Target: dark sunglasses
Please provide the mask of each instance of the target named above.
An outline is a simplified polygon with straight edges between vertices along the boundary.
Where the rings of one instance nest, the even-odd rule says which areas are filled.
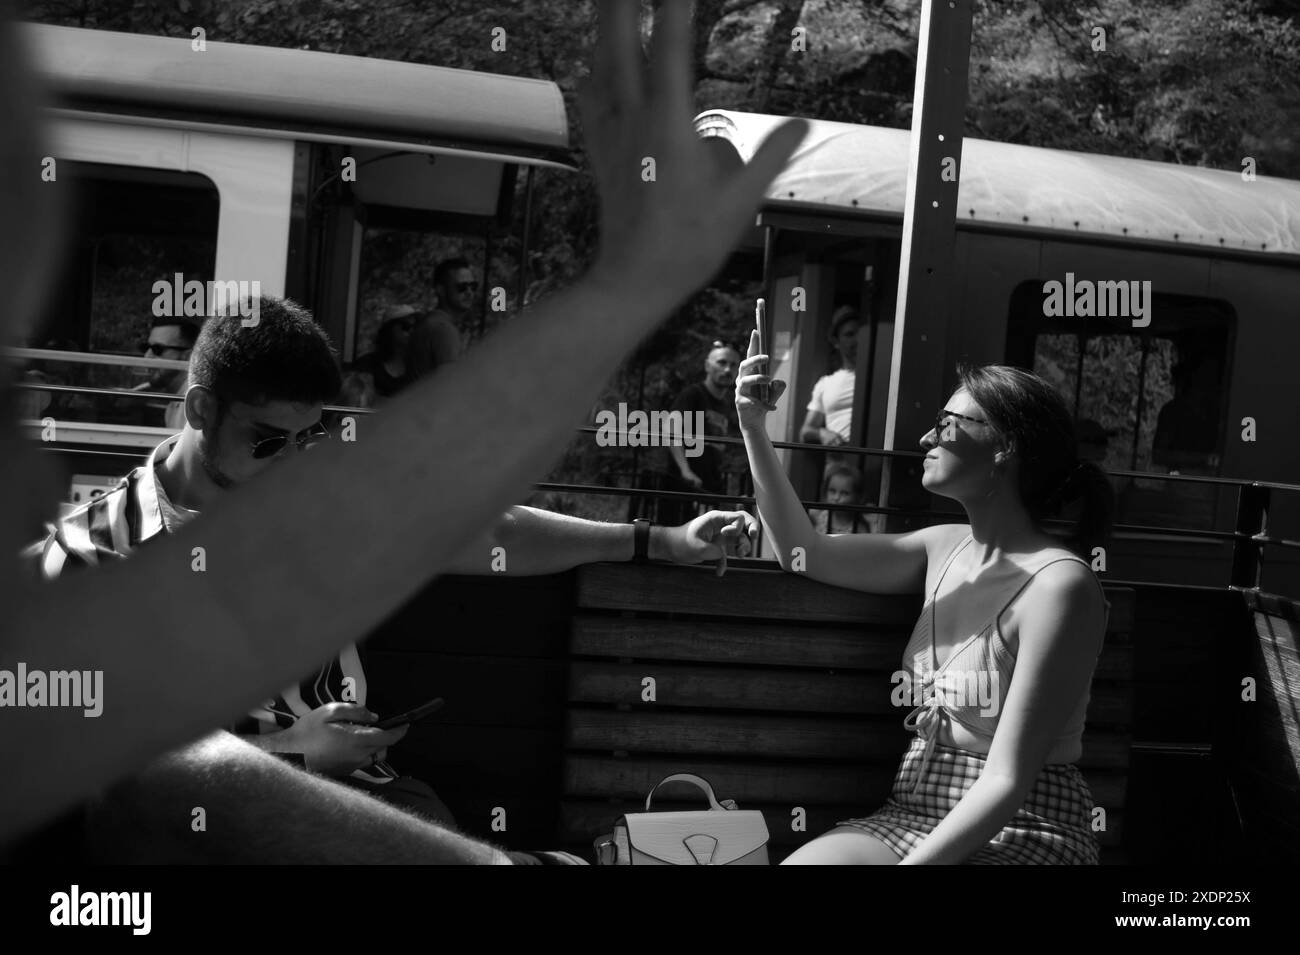
[[[469,282],[463,282],[455,283],[455,289],[459,292],[465,292],[477,290],[479,282],[475,281],[471,281]]]
[[[992,427],[989,422],[943,409],[937,413],[934,430],[939,440],[955,441],[955,424],[949,425],[949,419],[960,419],[987,426]],[[948,431],[949,427],[953,429]]]
[[[289,435],[282,434],[261,439],[251,444],[252,457],[259,460],[275,456],[283,451],[287,446],[290,439]],[[330,432],[320,422],[301,434],[294,440],[300,450],[306,449],[331,437]]]
[[[188,346],[175,346],[149,342],[147,340],[141,342],[138,347],[146,356],[150,354],[160,356],[166,351],[182,351],[186,350]]]

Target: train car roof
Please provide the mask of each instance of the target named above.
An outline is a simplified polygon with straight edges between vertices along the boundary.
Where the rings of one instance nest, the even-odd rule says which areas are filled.
[[[363,137],[494,150],[509,156],[544,158],[568,164],[569,136],[565,107],[559,87],[548,81],[338,54],[208,41],[204,52],[193,52],[189,38],[151,36],[27,23],[22,25],[36,64],[62,106],[98,113],[153,116],[276,129],[332,133],[340,143]]]
[[[1275,256],[1300,256],[1300,182],[1261,176],[1247,183],[1241,173],[965,138],[963,142],[957,227],[972,223],[1022,229],[1108,237],[1122,241],[1174,243]],[[810,120],[811,129],[795,155],[766,192],[766,206],[896,217],[903,216],[910,147],[910,130]],[[764,139],[785,117],[712,109],[699,115],[694,123],[700,136],[725,139],[746,163]]]

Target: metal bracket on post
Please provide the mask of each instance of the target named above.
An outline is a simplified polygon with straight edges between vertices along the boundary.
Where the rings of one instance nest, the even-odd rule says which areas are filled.
[[[948,358],[946,343],[952,296],[958,286],[953,256],[972,25],[972,0],[923,0],[897,303],[883,448],[919,449],[917,440],[933,426],[934,402],[942,401]],[[921,489],[919,460],[892,457],[882,471],[881,504],[912,509],[928,508],[928,495]],[[921,524],[920,520],[891,518],[887,530],[898,532]]]

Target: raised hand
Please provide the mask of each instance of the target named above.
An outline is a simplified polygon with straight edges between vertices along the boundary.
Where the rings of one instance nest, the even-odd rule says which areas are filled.
[[[10,786],[0,785],[0,844],[139,768],[152,756],[197,737],[252,707],[380,624],[457,557],[542,475],[630,349],[714,274],[756,212],[764,190],[797,146],[806,124],[792,121],[773,134],[746,167],[724,176],[693,132],[687,2],[663,3],[649,71],[641,67],[635,0],[609,0],[601,5],[602,32],[591,81],[581,95],[585,134],[601,199],[601,246],[594,269],[577,285],[528,307],[525,317],[506,323],[461,360],[407,389],[368,423],[364,454],[343,441],[286,461],[211,507],[188,532],[143,549],[123,565],[18,594],[15,561],[0,559],[0,589],[7,604],[0,618],[0,646],[7,660],[55,660],[59,666],[104,671],[116,702],[88,727],[76,711],[21,708],[0,721],[0,747],[19,774]],[[30,75],[17,65],[15,36],[0,17],[0,111],[9,140],[0,136],[0,222],[34,223],[0,254],[0,273],[19,293],[0,321],[17,338],[35,317],[41,274],[50,275],[49,230],[29,197],[54,193],[30,183],[39,166]],[[11,411],[0,416],[0,554],[14,554],[25,542],[34,488],[55,487],[44,456],[23,441]],[[210,555],[205,573],[192,572],[190,550],[197,539]],[[168,720],[151,719],[164,689]],[[392,501],[403,501],[403,521],[390,521]],[[483,419],[496,422],[492,442],[483,440]],[[85,620],[96,621],[95,640],[86,638]],[[141,607],[149,608],[150,627],[139,626]],[[0,368],[0,392],[10,373]]]
[[[793,119],[776,130],[741,171],[724,175],[692,127],[693,83],[690,59],[690,4],[684,0],[668,0],[660,5],[654,29],[650,69],[643,71],[638,18],[641,5],[633,0],[607,0],[600,4],[600,38],[591,75],[579,93],[584,138],[601,199],[600,250],[592,277],[618,286],[627,295],[655,292],[657,297],[688,295],[713,276],[752,219],[764,190],[787,161],[807,131],[807,123]]]
[[[786,390],[787,384],[784,380],[774,379],[767,375],[758,373],[762,365],[770,356],[758,352],[759,333],[756,328],[751,334],[747,355],[738,368],[736,387],[736,406],[741,429],[752,428],[763,429],[766,414],[776,410],[776,403]],[[760,385],[770,385],[767,401],[760,401],[756,389]]]

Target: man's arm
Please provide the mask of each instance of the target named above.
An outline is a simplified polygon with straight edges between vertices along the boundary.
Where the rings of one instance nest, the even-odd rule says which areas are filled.
[[[808,443],[821,443],[825,419],[824,414],[818,411],[809,410],[801,428],[801,439]]]
[[[80,708],[14,708],[0,720],[0,746],[10,773],[0,791],[0,841],[14,837],[110,782],[130,774],[155,755],[223,724],[380,623],[444,568],[557,458],[613,367],[681,301],[713,275],[751,219],[764,190],[804,136],[805,124],[792,120],[774,133],[745,168],[724,174],[692,129],[688,4],[663,4],[655,29],[653,70],[642,72],[637,6],[620,1],[601,3],[601,34],[591,80],[580,96],[592,167],[601,195],[601,245],[596,264],[579,285],[529,310],[442,373],[414,385],[363,425],[358,442],[336,442],[282,463],[205,511],[205,518],[125,562],[30,593],[0,621],[0,661],[25,661],[29,668],[103,670],[104,707],[100,718],[84,719]],[[12,465],[0,470],[0,541],[10,540],[14,554],[34,453],[11,418],[0,422],[0,449]],[[10,123],[15,132],[0,148],[0,221],[12,222],[13,192],[43,189],[30,128]],[[14,74],[6,54],[0,82],[0,118],[24,119],[11,100],[31,78]],[[0,20],[0,53],[15,52],[13,25]],[[651,184],[640,179],[644,156],[657,157],[658,178]],[[6,280],[27,267],[25,255],[0,263]],[[0,572],[16,577],[16,558],[0,561]],[[464,414],[466,395],[474,395],[475,415]]]
[[[511,577],[559,573],[582,564],[606,561],[629,561],[634,555],[634,526],[630,524],[603,523],[521,506],[512,507],[493,527],[483,533],[450,562],[444,572],[465,575],[503,574]],[[720,544],[729,555],[746,556],[757,525],[752,516],[741,512],[714,511],[678,527],[651,526],[648,544],[648,559],[692,563],[723,556],[716,550]]]
[[[670,457],[677,469],[682,480],[690,483],[698,488],[703,488],[703,482],[690,466],[683,445],[669,444],[668,449]]]

